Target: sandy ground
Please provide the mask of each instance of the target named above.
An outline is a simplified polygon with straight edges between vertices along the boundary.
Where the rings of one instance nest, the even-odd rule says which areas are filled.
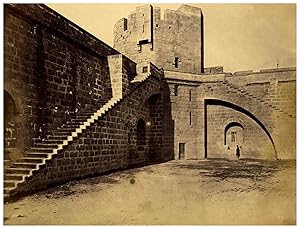
[[[207,224],[237,224],[241,225],[250,224],[296,224],[296,189],[295,185],[296,169],[296,161],[226,160],[187,160],[185,161],[172,161],[162,164],[151,165],[110,174],[71,182],[24,198],[15,202],[4,204],[4,224],[10,224],[69,225],[73,224],[88,225],[157,225],[174,224],[178,225]]]

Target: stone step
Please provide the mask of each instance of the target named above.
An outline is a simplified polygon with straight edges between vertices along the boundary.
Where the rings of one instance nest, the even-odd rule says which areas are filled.
[[[7,187],[5,188],[4,189],[4,195],[7,194],[5,195],[9,195],[10,192],[16,188],[12,187]]]
[[[56,133],[62,132],[66,132],[70,133],[76,131],[74,130],[80,126],[78,125],[77,125],[73,127],[66,127],[68,126],[61,127],[54,132]]]
[[[85,120],[85,121],[91,117],[93,115],[77,115],[77,118],[81,120]]]
[[[37,157],[24,157],[20,159],[20,162],[31,163],[43,163],[43,159],[45,158]]]
[[[19,181],[23,179],[23,175],[25,174],[4,174],[4,180],[18,180]]]
[[[86,112],[84,112],[77,115],[79,116],[89,116],[93,115],[96,111],[88,111]]]
[[[42,152],[49,153],[53,152],[53,148],[47,147],[49,148],[35,147],[31,147],[30,150],[32,152]]]
[[[67,140],[67,136],[68,136],[70,135],[65,136],[67,135],[49,135],[48,138],[49,140],[53,140],[60,141]]]
[[[49,153],[39,152],[28,152],[26,155],[26,157],[31,158],[48,158],[49,154],[50,155]]]
[[[4,167],[9,167],[12,163],[12,161],[10,160],[4,160]]]
[[[53,135],[58,136],[63,136],[68,137],[66,136],[72,135],[70,134],[74,131],[69,131],[60,130],[56,131]],[[49,136],[51,136],[50,134]]]
[[[57,148],[58,146],[58,144],[44,143],[36,143],[35,146],[37,148],[41,148],[39,147],[44,148]]]
[[[62,125],[62,129],[68,128],[72,128],[75,129],[79,127],[80,125],[84,123],[84,122],[73,123],[67,122],[67,123]]]
[[[10,195],[6,193],[2,196],[4,197],[4,201],[7,201],[9,199]]]
[[[31,170],[30,168],[5,168],[5,171],[4,169],[5,174],[20,174],[29,175]]]
[[[12,168],[24,168],[35,169],[37,168],[37,164],[36,163],[22,162],[18,162],[14,163],[11,167]]]
[[[67,121],[67,125],[69,123],[82,123],[86,121],[88,119],[82,118],[77,118],[73,119],[69,120],[71,121]]]
[[[55,145],[63,143],[63,140],[46,139],[37,139],[39,140],[35,140],[35,146],[40,143],[43,144],[51,144],[49,145],[53,144],[57,144]]]
[[[16,181],[14,180],[4,180],[4,188],[6,188],[10,187],[8,188],[12,187],[12,188],[16,187]]]

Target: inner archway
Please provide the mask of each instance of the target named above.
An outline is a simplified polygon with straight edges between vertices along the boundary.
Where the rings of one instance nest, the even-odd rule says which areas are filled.
[[[137,146],[136,150],[137,150],[138,157],[141,157],[145,155],[146,153],[146,134],[146,125],[145,121],[141,118],[140,118],[137,123]]]

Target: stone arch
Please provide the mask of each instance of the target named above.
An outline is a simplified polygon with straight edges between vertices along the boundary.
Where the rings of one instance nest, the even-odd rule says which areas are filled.
[[[261,128],[268,138],[272,145],[274,153],[275,158],[277,159],[277,152],[274,141],[266,125],[251,112],[243,107],[231,102],[220,99],[214,98],[208,98],[204,99],[204,120],[205,124],[204,129],[205,133],[204,134],[204,147],[205,158],[207,158],[207,105],[218,105],[230,108],[241,113],[245,115],[251,119]]]
[[[147,128],[149,132],[149,160],[153,162],[162,160],[163,154],[163,111],[162,94],[160,93],[154,93],[145,101],[144,106],[148,106],[150,113],[150,117],[149,115],[150,120],[145,124],[147,124]]]

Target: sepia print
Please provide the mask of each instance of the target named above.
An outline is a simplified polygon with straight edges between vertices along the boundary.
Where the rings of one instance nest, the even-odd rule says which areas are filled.
[[[4,225],[296,225],[296,14],[296,4],[198,4],[4,4]]]

